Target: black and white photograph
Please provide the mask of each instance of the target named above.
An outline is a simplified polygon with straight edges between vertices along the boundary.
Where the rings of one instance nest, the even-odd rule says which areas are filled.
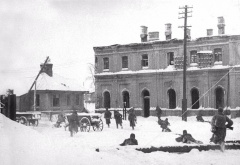
[[[79,0],[0,0],[0,165],[147,165],[240,165],[240,0]]]

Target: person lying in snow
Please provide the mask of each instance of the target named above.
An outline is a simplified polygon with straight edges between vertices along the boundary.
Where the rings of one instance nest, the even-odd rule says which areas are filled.
[[[202,142],[194,139],[191,134],[187,133],[187,131],[185,130],[183,130],[183,135],[180,135],[180,137],[176,138],[176,141],[179,142],[188,143],[189,144],[193,143],[200,144],[204,144]]]
[[[130,138],[124,140],[124,142],[120,144],[120,146],[133,145],[138,145],[138,142],[135,138],[135,134],[131,133],[133,134],[130,134]]]
[[[168,121],[168,118],[167,118],[164,120],[159,119],[158,122],[158,123],[162,129],[162,132],[171,132],[171,130],[167,127],[171,125],[170,124]]]

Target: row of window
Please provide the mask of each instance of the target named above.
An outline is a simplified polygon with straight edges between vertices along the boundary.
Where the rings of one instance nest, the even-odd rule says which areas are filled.
[[[222,61],[222,49],[220,48],[216,48],[213,53],[213,57],[210,58],[213,58],[214,62],[217,62]],[[193,63],[198,63],[200,58],[200,55],[197,54],[197,50],[193,50],[191,51],[190,52],[190,62]],[[149,61],[147,53],[142,55],[141,64],[142,68],[147,67],[148,67],[149,64],[148,59]],[[167,59],[168,65],[174,65],[174,52],[168,52],[167,55]],[[128,56],[122,56],[122,69],[127,69],[128,67]],[[103,69],[105,70],[109,70],[109,59],[110,58],[106,57],[104,58],[103,59]],[[95,60],[95,63],[97,63],[97,57]]]
[[[59,107],[60,105],[60,94],[53,94],[52,97],[52,106],[55,107]],[[66,95],[66,100],[67,106],[70,106],[71,104],[71,97],[70,95]],[[76,95],[75,96],[75,105],[79,105],[80,101],[80,95],[78,94]],[[36,94],[36,106],[40,106],[40,95],[38,94]]]
[[[222,87],[217,87],[215,90],[215,106],[217,110],[220,107],[224,107],[224,91]],[[192,88],[190,92],[191,94],[191,107],[188,108],[194,109],[198,109],[200,106],[199,98],[200,100],[199,90],[196,88]],[[168,99],[168,108],[171,109],[175,109],[177,105],[177,102],[176,93],[174,89],[170,89],[167,91]],[[150,107],[150,93],[148,90],[144,90],[141,95],[143,99],[142,98],[143,103],[143,107],[146,108],[146,103],[149,109]],[[111,108],[111,99],[110,92],[106,91],[103,94],[103,107],[106,108]],[[130,96],[128,91],[124,91],[122,94],[122,100],[124,104],[123,106],[127,108],[131,107],[130,106]]]

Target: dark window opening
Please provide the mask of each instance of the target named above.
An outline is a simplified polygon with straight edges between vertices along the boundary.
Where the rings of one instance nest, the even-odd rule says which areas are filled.
[[[167,55],[168,61],[168,65],[174,65],[174,52],[168,52]]]
[[[105,57],[107,58],[103,58],[104,65],[104,69],[109,69],[109,58]]]
[[[217,87],[219,88],[216,88],[215,92],[216,104],[216,109],[218,109],[220,107],[224,108],[224,92],[222,88],[221,87]]]
[[[142,93],[143,101],[143,105],[144,117],[149,117],[150,115],[150,94],[148,90],[144,90]]]
[[[191,92],[192,104],[192,109],[198,109],[199,107],[199,93],[198,89],[194,88],[194,90],[193,88]]]
[[[175,89],[170,89],[168,90],[169,102],[169,109],[175,109],[176,107],[176,94],[174,90]]]
[[[53,107],[59,107],[60,105],[59,98],[59,94],[54,94],[53,97]]]
[[[128,57],[127,56],[123,56],[122,59],[122,68],[128,68]]]
[[[146,54],[142,55],[142,67],[148,67],[148,56],[149,55]]]
[[[104,92],[104,96],[103,94],[104,98],[104,108],[110,108],[111,101],[110,98],[110,93],[108,92]]]
[[[129,108],[130,106],[130,101],[129,92],[125,91],[123,93],[123,103],[126,108]]]
[[[197,51],[195,50],[191,51],[190,52],[190,59],[191,63],[198,63],[197,58]]]
[[[222,49],[221,48],[217,48],[215,49],[214,50],[214,61],[217,62],[222,61]]]

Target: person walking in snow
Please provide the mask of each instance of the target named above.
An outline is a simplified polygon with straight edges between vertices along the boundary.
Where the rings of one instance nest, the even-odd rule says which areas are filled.
[[[109,128],[110,126],[111,121],[110,121],[112,113],[109,111],[107,107],[106,106],[106,110],[104,114],[104,117],[106,121],[106,123],[108,126]]]
[[[118,130],[118,125],[122,126],[120,127],[123,128],[122,125],[122,116],[118,111],[114,111],[114,117],[116,122],[116,126]]]
[[[161,119],[162,112],[161,108],[157,105],[156,108],[156,113],[159,121],[160,117]]]
[[[130,123],[130,127],[132,127],[133,131],[136,124],[137,120],[133,106],[129,111],[129,114],[128,119]]]
[[[211,121],[211,130],[213,134],[212,139],[211,137],[210,141],[221,146],[221,150],[224,151],[225,147],[225,143],[224,145],[226,134],[226,128],[230,128],[233,124],[233,121],[227,117],[227,116],[223,114],[223,108],[219,107],[218,110],[218,114],[214,115]]]
[[[124,140],[124,142],[120,144],[120,146],[133,145],[138,145],[138,142],[135,138],[135,134],[131,133],[133,134],[130,134],[130,138]]]
[[[69,115],[69,129],[71,137],[73,136],[73,134],[78,132],[79,121],[77,112],[75,109],[70,117]]]

